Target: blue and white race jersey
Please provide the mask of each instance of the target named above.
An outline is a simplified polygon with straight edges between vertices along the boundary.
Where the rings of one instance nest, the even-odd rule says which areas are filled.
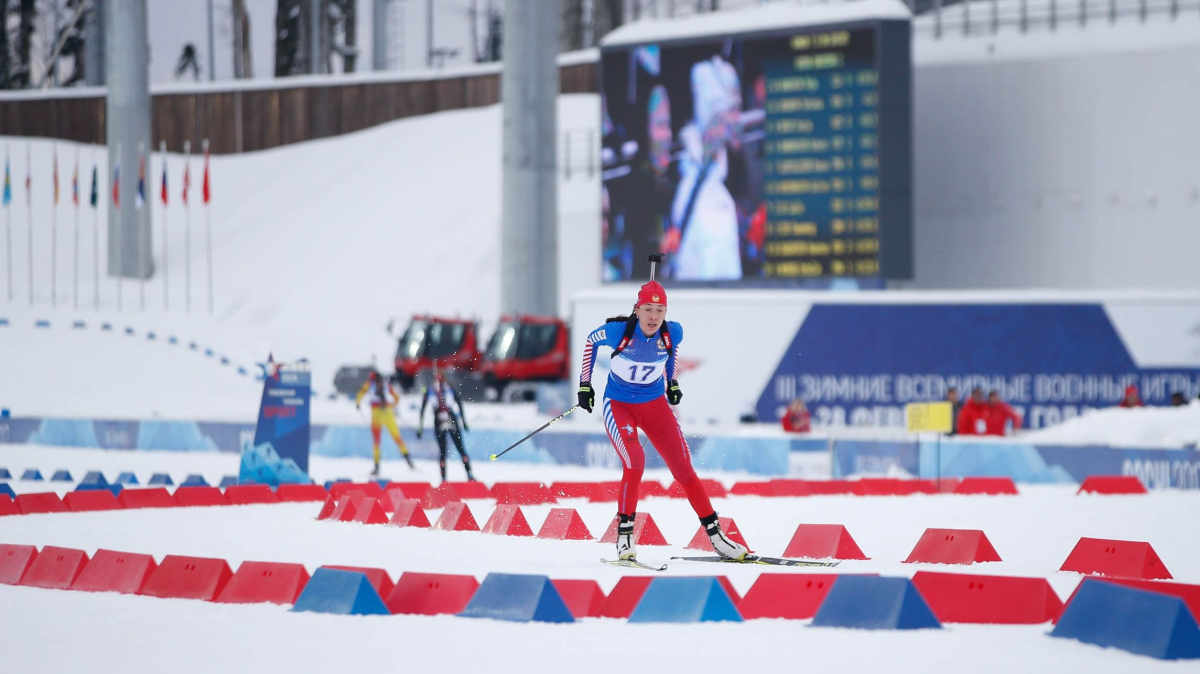
[[[667,328],[674,350],[674,355],[657,333],[647,338],[639,327],[634,330],[630,343],[611,360],[609,377],[606,386],[604,396],[612,400],[629,403],[640,403],[652,401],[665,394],[665,382],[677,376],[677,353],[683,334],[680,324],[673,321],[667,321]],[[624,320],[607,323],[589,334],[584,351],[580,382],[590,382],[595,362],[596,351],[601,345],[616,349],[623,339],[626,326]]]

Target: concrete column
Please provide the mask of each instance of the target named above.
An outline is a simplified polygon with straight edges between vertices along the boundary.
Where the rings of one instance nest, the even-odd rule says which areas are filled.
[[[108,225],[109,229],[108,274],[131,278],[149,278],[153,273],[150,203],[136,209],[137,186],[139,171],[139,146],[146,151],[151,147],[151,104],[149,90],[146,0],[105,0],[107,98],[105,116],[110,182],[114,165],[120,164],[120,208],[113,206],[110,189]],[[145,191],[147,203],[153,194],[148,155]]]

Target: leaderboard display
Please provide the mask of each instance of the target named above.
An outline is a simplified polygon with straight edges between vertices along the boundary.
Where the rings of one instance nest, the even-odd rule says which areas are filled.
[[[607,281],[639,280],[647,274],[649,253],[667,253],[664,275],[674,281],[706,284],[806,285],[838,278],[880,279],[912,277],[911,67],[907,21],[875,21],[841,26],[811,27],[721,39],[703,39],[607,48],[602,52],[603,204],[604,276]]]

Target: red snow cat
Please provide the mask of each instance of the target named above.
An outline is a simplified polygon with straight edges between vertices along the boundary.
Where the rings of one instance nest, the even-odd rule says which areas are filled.
[[[478,370],[480,362],[478,327],[474,320],[466,319],[450,319],[425,315],[413,317],[407,329],[399,339],[395,362],[395,371],[400,384],[406,390],[412,389],[419,374],[432,370],[435,365],[440,369],[464,374]]]

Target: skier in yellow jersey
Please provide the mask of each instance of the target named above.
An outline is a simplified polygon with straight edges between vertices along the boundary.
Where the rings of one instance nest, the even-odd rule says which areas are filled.
[[[373,440],[374,469],[370,476],[377,478],[380,474],[380,443],[382,426],[387,428],[410,468],[415,468],[407,447],[400,435],[396,421],[397,408],[399,396],[395,389],[387,383],[379,372],[372,370],[355,398],[356,408],[361,409],[361,403],[364,396],[368,396],[371,407],[371,429]]]

